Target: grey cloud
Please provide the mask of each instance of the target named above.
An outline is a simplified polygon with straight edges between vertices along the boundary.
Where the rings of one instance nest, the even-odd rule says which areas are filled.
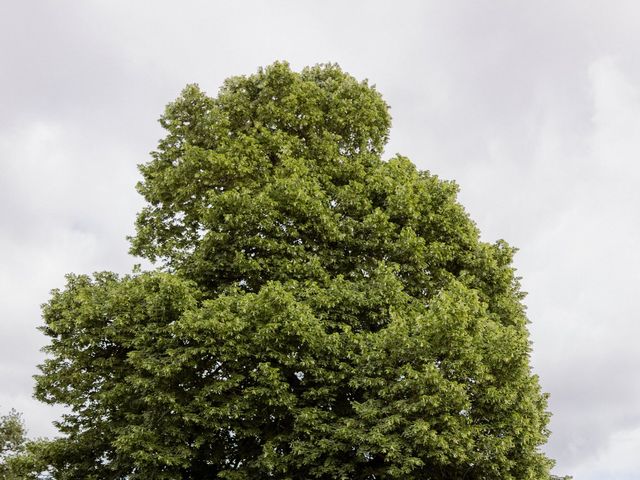
[[[45,421],[57,414],[29,400],[29,378],[39,360],[38,307],[52,287],[61,286],[65,271],[128,270],[135,260],[127,256],[125,237],[142,202],[132,189],[138,177],[134,164],[143,162],[162,133],[155,121],[164,106],[187,82],[197,82],[212,95],[227,76],[252,72],[259,66],[284,58],[297,68],[318,62],[337,61],[350,73],[375,82],[391,107],[395,127],[386,154],[403,153],[423,168],[461,184],[460,198],[489,241],[502,237],[520,248],[516,261],[528,298],[534,366],[551,398],[553,435],[547,449],[558,461],[558,472],[577,473],[576,479],[639,478],[640,464],[631,452],[640,447],[640,385],[636,373],[640,358],[634,346],[638,333],[634,301],[638,284],[640,224],[637,219],[640,136],[640,63],[638,59],[640,8],[633,2],[472,2],[276,2],[241,1],[215,5],[205,1],[145,2],[4,2],[0,7],[0,104],[0,334],[0,406],[21,408],[36,434],[52,433]]]

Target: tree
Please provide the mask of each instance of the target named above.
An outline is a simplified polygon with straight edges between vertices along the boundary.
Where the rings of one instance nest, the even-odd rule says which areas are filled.
[[[120,277],[112,273],[69,276],[66,289],[55,291],[43,309],[49,354],[37,379],[37,399],[69,406],[70,411],[58,425],[63,435],[41,451],[57,479],[257,479],[548,479],[551,461],[538,450],[548,437],[546,399],[529,367],[530,347],[522,296],[512,265],[513,249],[503,241],[487,244],[456,198],[457,185],[416,168],[405,156],[381,159],[391,123],[388,108],[375,88],[352,78],[335,65],[320,65],[294,73],[286,63],[276,63],[252,75],[228,79],[215,99],[190,84],[159,120],[167,132],[149,162],[140,167],[143,179],[137,187],[148,203],[138,216],[131,252],[159,263],[159,270]]]
[[[26,441],[26,431],[20,414],[12,409],[8,414],[0,417],[0,479],[7,480],[14,478],[10,464],[12,459],[24,451],[24,445]]]
[[[21,414],[12,409],[7,415],[0,416],[0,480],[30,480],[47,479],[47,465],[42,462],[37,450],[47,442],[43,440],[29,440],[26,435],[26,428]]]

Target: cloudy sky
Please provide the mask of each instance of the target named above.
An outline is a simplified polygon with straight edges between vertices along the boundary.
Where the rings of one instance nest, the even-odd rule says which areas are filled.
[[[108,269],[126,273],[137,260],[128,256],[125,236],[132,233],[134,216],[142,204],[133,187],[138,178],[136,164],[145,162],[162,133],[155,119],[186,83],[196,82],[213,95],[227,76],[249,73],[276,60],[288,60],[295,69],[321,62],[337,62],[354,76],[374,82],[392,108],[394,126],[386,154],[403,153],[420,167],[461,184],[460,198],[489,242],[502,237],[521,249],[515,260],[526,291],[533,346],[532,362],[550,399],[552,436],[546,450],[557,460],[556,472],[573,474],[576,480],[640,479],[640,315],[634,301],[639,297],[640,259],[640,3],[620,1],[315,1],[43,1],[0,2],[0,414],[12,407],[22,411],[32,435],[51,435],[55,410],[31,400],[32,381],[45,339],[35,329],[40,323],[39,305],[47,300],[49,289],[63,285],[66,272],[86,273]]]

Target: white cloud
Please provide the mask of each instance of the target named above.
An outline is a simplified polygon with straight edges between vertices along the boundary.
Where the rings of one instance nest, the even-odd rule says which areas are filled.
[[[0,310],[2,318],[0,325],[0,405],[2,409],[16,408],[24,411],[27,424],[33,435],[53,434],[51,419],[59,410],[40,405],[30,398],[36,366],[44,357],[39,351],[46,339],[35,330],[40,323],[40,305],[47,300],[51,289],[64,285],[64,274],[69,272],[86,273],[103,269],[127,271],[134,262],[127,255],[126,234],[130,232],[136,203],[121,184],[127,177],[132,185],[135,180],[134,171],[116,148],[105,147],[102,151],[93,151],[84,138],[89,132],[78,135],[67,131],[63,126],[37,122],[5,132],[0,136],[0,216],[2,223],[0,234]],[[87,160],[87,155],[94,155],[93,161]]]
[[[525,284],[529,290],[530,315],[535,321],[533,332],[536,343],[536,363],[544,384],[552,393],[551,405],[554,415],[550,448],[560,459],[560,465],[567,470],[577,469],[581,478],[600,478],[611,470],[618,447],[623,431],[640,427],[640,414],[636,411],[640,398],[640,385],[636,379],[640,355],[636,343],[640,329],[635,311],[635,300],[640,271],[640,254],[636,247],[640,234],[637,207],[640,203],[640,192],[637,188],[640,173],[636,160],[640,147],[640,102],[637,89],[612,58],[602,58],[593,62],[587,71],[591,85],[592,129],[583,139],[582,148],[545,152],[545,162],[555,162],[556,169],[542,169],[555,178],[564,198],[557,197],[557,214],[548,218],[544,229],[539,222],[535,237],[526,242],[520,261],[525,271]],[[626,470],[616,470],[629,478],[640,471],[640,461],[635,457],[626,459]],[[634,442],[639,451],[640,443],[636,437],[626,437],[625,443]],[[589,458],[589,468],[580,466]]]

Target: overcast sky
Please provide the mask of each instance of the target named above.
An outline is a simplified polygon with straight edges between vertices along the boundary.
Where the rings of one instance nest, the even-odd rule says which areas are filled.
[[[24,412],[31,435],[50,435],[56,411],[31,400],[32,381],[45,339],[35,329],[41,323],[39,307],[51,288],[62,286],[66,272],[87,273],[99,270],[126,272],[139,261],[128,256],[126,235],[133,233],[133,218],[143,203],[133,189],[138,177],[136,164],[146,161],[162,132],[156,121],[166,103],[174,99],[185,84],[195,82],[214,96],[225,77],[249,73],[276,60],[288,60],[295,69],[321,62],[336,62],[356,77],[374,82],[390,105],[394,123],[387,154],[403,153],[421,167],[460,184],[460,199],[489,242],[502,237],[520,249],[515,262],[526,290],[535,368],[550,399],[552,435],[546,451],[558,461],[556,471],[574,475],[576,480],[640,479],[640,314],[636,304],[640,281],[640,3],[628,1],[318,1],[26,1],[0,1],[0,414],[12,407]]]

